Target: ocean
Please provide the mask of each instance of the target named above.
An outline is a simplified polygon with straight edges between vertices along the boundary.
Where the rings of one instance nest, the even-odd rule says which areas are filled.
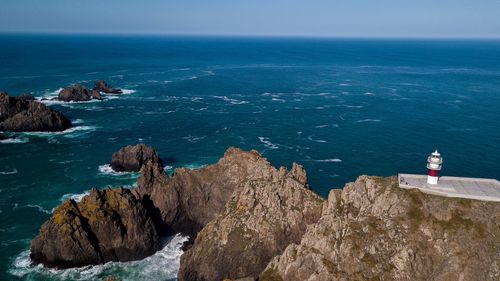
[[[389,176],[399,172],[426,173],[426,156],[437,148],[444,156],[443,175],[500,178],[500,41],[351,39],[107,36],[0,35],[0,89],[14,95],[29,93],[40,99],[55,97],[60,88],[76,83],[91,87],[96,80],[104,79],[112,86],[124,89],[124,94],[86,103],[45,102],[72,120],[76,127],[61,133],[20,133],[15,139],[0,141],[0,280],[99,280],[104,276],[112,274],[124,280],[174,280],[181,253],[179,246],[187,238],[178,236],[165,238],[165,248],[146,260],[66,270],[50,270],[28,264],[30,241],[55,207],[68,198],[80,198],[92,187],[102,188],[117,186],[134,187],[138,173],[112,173],[108,166],[113,152],[126,145],[142,142],[155,147],[171,172],[177,167],[198,168],[217,161],[229,146],[258,150],[276,166],[289,166],[295,161],[306,167],[311,187],[322,196],[363,174]]]

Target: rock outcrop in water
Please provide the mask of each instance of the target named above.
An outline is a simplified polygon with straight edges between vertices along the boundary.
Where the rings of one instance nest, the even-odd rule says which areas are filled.
[[[63,89],[59,92],[57,100],[61,101],[68,102],[72,101],[77,102],[89,101],[93,99],[101,100],[102,98],[98,90],[90,90],[86,88],[79,84],[76,84],[69,87]]]
[[[98,264],[110,261],[127,261],[145,258],[160,249],[159,237],[150,214],[145,204],[136,198],[130,190],[121,188],[107,189],[101,191],[94,189],[77,204],[73,199],[65,202],[55,210],[50,220],[43,224],[37,237],[32,241],[31,252],[31,259],[37,263],[42,263],[47,266],[64,268],[82,266],[92,264]]]
[[[10,131],[14,132],[33,131],[62,131],[71,127],[72,125],[68,119],[59,112],[52,109],[37,101],[33,100],[32,96],[28,95],[22,95],[18,97],[13,97],[4,92],[0,92],[0,131]]]
[[[121,172],[138,172],[141,168],[146,162],[151,161],[157,163],[161,166],[163,165],[161,160],[158,156],[156,150],[146,145],[142,144],[135,145],[130,145],[122,148],[118,151],[113,154],[110,166],[114,171]]]
[[[229,278],[257,277],[273,257],[281,253],[291,243],[298,243],[305,232],[308,225],[317,222],[320,217],[324,200],[307,187],[306,173],[301,166],[295,164],[289,173],[285,168],[276,169],[269,166],[264,177],[245,181],[238,185],[226,205],[224,212],[205,226],[199,233],[192,247],[181,257],[181,265],[178,276],[178,280],[221,280]]]
[[[274,280],[401,280],[500,280],[500,203],[448,198],[424,194],[418,191],[398,189],[396,178],[381,178],[362,176],[354,183],[347,184],[343,190],[332,190],[320,220],[306,232],[300,243],[291,244],[282,254],[274,258],[260,277],[261,281]]]
[[[97,91],[103,92],[109,94],[122,94],[122,90],[120,89],[116,89],[109,86],[106,81],[102,80],[98,80],[95,84],[94,88],[93,89]]]

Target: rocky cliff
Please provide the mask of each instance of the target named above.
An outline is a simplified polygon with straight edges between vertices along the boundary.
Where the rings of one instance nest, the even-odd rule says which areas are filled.
[[[321,219],[307,231],[300,243],[291,244],[284,252],[273,259],[261,275],[260,281],[273,280],[420,280],[500,280],[500,204],[496,203],[462,199],[455,199],[429,195],[413,190],[398,189],[396,178],[382,178],[362,176],[354,183],[347,184],[343,190],[332,190],[325,205]]]
[[[279,169],[268,167],[269,171],[265,173],[265,177],[245,181],[236,188],[225,207],[224,212],[205,226],[199,233],[192,248],[187,251],[181,258],[181,267],[179,271],[178,280],[221,280],[228,278],[257,277],[271,259],[282,252],[289,243],[299,242],[308,225],[316,222],[320,218],[322,205],[324,200],[308,188],[306,174],[301,166],[294,164],[290,172],[283,167]]]

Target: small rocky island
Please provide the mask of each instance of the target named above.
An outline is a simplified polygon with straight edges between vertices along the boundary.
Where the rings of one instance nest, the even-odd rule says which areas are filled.
[[[153,159],[142,166],[137,188],[130,190],[121,188],[98,191],[94,189],[79,204],[70,199],[57,208],[32,242],[31,255],[33,262],[61,268],[103,263],[109,261],[124,261],[144,258],[158,250],[160,236],[176,233],[190,235],[192,239],[182,257],[178,277],[179,281],[244,280],[274,281],[282,280],[500,280],[500,203],[432,196],[415,190],[399,189],[396,177],[387,178],[362,176],[342,189],[333,189],[325,200],[312,191],[307,183],[307,175],[302,166],[294,163],[291,169],[274,167],[256,151],[245,151],[230,147],[217,163],[195,170],[183,168],[176,169],[172,178],[165,173],[161,164]]]
[[[119,89],[115,89],[111,87],[103,80],[98,80],[94,85],[93,89],[88,89],[83,86],[79,84],[75,84],[71,86],[64,88],[60,91],[58,95],[57,100],[67,102],[83,102],[93,100],[102,100],[102,96],[101,93],[112,94],[120,94],[123,92]]]
[[[63,114],[48,107],[40,102],[34,100],[32,96],[24,94],[17,97],[11,96],[4,92],[0,92],[0,131],[18,132],[39,131],[62,131],[72,127],[71,121],[64,116]]]
[[[156,151],[152,148],[144,144],[138,144],[136,145],[130,145],[123,148],[113,154],[110,165],[113,170],[117,172],[139,172],[143,165],[149,161],[160,164],[162,167],[163,164]]]

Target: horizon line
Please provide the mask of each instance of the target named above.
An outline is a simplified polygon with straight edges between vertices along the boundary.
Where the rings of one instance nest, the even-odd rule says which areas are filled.
[[[465,36],[461,37],[455,36],[400,36],[370,35],[320,35],[298,34],[249,34],[227,33],[144,33],[102,32],[71,32],[59,31],[51,32],[23,31],[0,31],[0,35],[38,35],[61,36],[94,36],[99,37],[103,36],[118,37],[190,37],[225,38],[252,38],[285,39],[369,39],[392,40],[396,39],[405,40],[500,40],[500,36]]]

